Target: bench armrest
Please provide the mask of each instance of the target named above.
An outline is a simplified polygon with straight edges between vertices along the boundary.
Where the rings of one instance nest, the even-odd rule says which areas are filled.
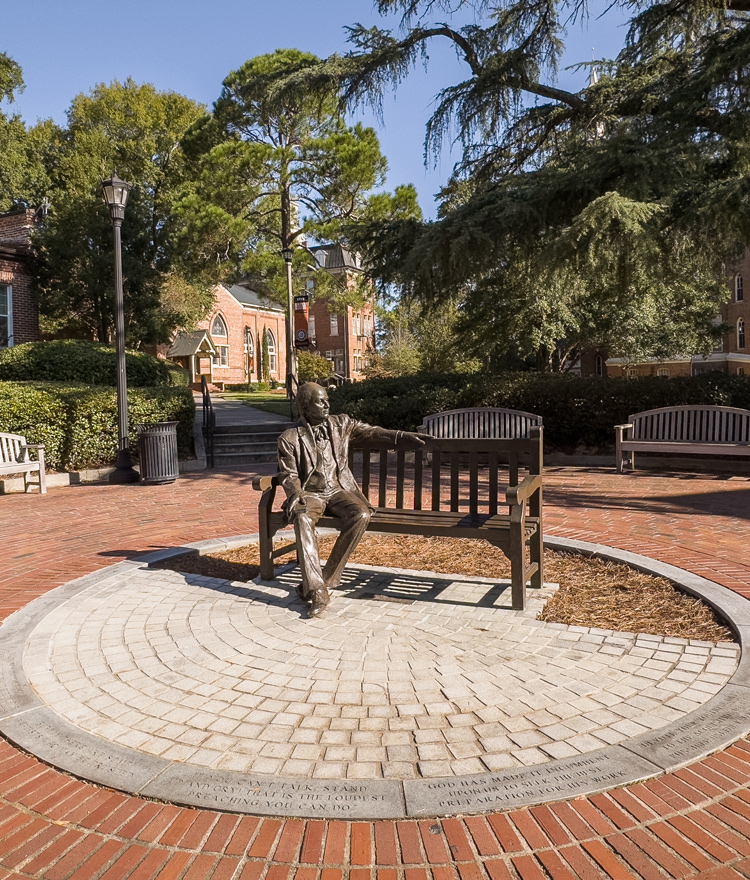
[[[34,449],[38,450],[41,449],[41,450],[45,449],[45,448],[44,444],[25,444],[23,448],[28,449]]]
[[[633,428],[633,424],[631,423],[627,423],[629,424],[614,425],[616,431],[622,431]]]
[[[512,505],[518,505],[523,503],[534,495],[538,491],[542,488],[542,475],[528,475],[518,486],[508,488],[506,494],[506,502]]]
[[[279,475],[278,474],[271,476],[253,477],[252,484],[253,488],[257,491],[265,492],[279,485]]]

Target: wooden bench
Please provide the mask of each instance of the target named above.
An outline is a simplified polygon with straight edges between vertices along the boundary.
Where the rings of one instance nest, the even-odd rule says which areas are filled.
[[[526,587],[541,588],[543,581],[542,491],[542,428],[534,427],[528,439],[437,439],[430,444],[431,462],[426,464],[427,452],[408,453],[372,446],[350,450],[350,466],[365,496],[369,499],[376,494],[377,506],[368,526],[370,532],[485,539],[500,548],[511,561],[511,595],[513,608],[523,609],[526,604]],[[273,537],[284,525],[281,511],[273,509],[278,479],[274,477],[255,477],[253,487],[263,493],[259,505],[259,537],[262,580],[272,580],[274,576],[274,559],[296,548],[294,542],[274,550]],[[502,456],[509,461],[509,476],[515,475],[503,496],[498,464]],[[324,516],[319,522],[320,527],[338,527],[338,520]],[[521,464],[526,466],[529,475],[519,482],[517,476]]]
[[[635,467],[635,452],[664,453],[689,455],[694,454],[720,456],[750,456],[750,410],[710,405],[683,405],[651,410],[631,415],[627,424],[615,426],[616,436],[616,464],[618,473],[623,473],[625,459],[629,459],[631,469]]]
[[[490,438],[495,439],[510,439],[529,438],[531,429],[542,426],[544,420],[539,415],[511,409],[482,407],[451,410],[427,416],[422,423],[418,430],[439,438],[466,439]]]
[[[24,482],[24,491],[28,491],[29,485],[33,485],[29,479],[30,473],[38,472],[40,493],[46,494],[46,480],[44,456],[44,446],[40,444],[27,444],[25,436],[7,433],[0,433],[0,475],[14,475],[23,474]],[[33,449],[37,451],[37,460],[31,460],[28,452]]]

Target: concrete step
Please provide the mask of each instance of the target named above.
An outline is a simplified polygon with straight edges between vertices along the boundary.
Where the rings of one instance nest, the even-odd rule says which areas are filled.
[[[214,442],[214,450],[215,454],[244,454],[269,453],[275,455],[277,454],[277,446],[276,442],[241,443],[230,443],[226,442]]]
[[[225,453],[215,450],[214,455],[214,466],[217,468],[229,468],[237,466],[253,464],[264,462],[273,462],[277,461],[277,453],[275,449],[271,452],[239,453]]]

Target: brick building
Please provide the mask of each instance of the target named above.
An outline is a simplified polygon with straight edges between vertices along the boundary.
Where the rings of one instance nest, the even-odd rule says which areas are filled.
[[[310,349],[332,362],[335,376],[342,381],[356,381],[364,378],[363,371],[375,353],[375,306],[374,295],[360,307],[346,306],[337,313],[330,312],[328,302],[321,298],[313,299],[309,309],[308,332],[311,344]],[[335,276],[344,277],[347,287],[351,288],[355,286],[362,271],[358,257],[340,245],[324,245],[310,248],[318,266]],[[309,291],[314,294],[314,278],[307,282]]]
[[[31,254],[30,232],[34,221],[34,211],[23,208],[0,214],[0,349],[40,339],[38,312],[33,290],[33,277],[30,266]]]
[[[668,378],[695,375],[713,371],[718,371],[730,374],[750,375],[750,249],[747,249],[740,261],[727,272],[727,281],[730,291],[730,299],[721,308],[717,321],[728,325],[728,330],[719,346],[708,356],[698,355],[661,359],[654,358],[639,362],[633,362],[626,358],[608,358],[605,351],[593,351],[585,353],[581,359],[581,373],[585,375],[602,375],[620,377],[662,376]],[[748,286],[748,295],[745,297],[745,286]]]
[[[261,355],[265,333],[269,358],[269,379],[285,384],[287,370],[286,345],[286,308],[266,299],[245,285],[217,285],[214,290],[215,304],[208,315],[193,332],[179,332],[165,355],[189,371],[191,384],[198,385],[204,374],[210,383],[222,389],[226,386],[261,381]],[[295,329],[304,329],[310,344],[306,350],[318,353],[330,361],[337,381],[354,381],[364,378],[363,372],[374,352],[375,328],[374,295],[360,307],[345,306],[336,313],[331,312],[327,301],[315,295],[315,274],[305,284],[310,301],[295,312]],[[310,248],[319,269],[343,278],[348,288],[356,285],[361,269],[357,258],[338,244]]]
[[[210,383],[222,389],[226,386],[261,381],[261,355],[265,333],[269,360],[268,378],[284,384],[286,375],[285,310],[280,306],[267,300],[254,291],[242,285],[226,286],[219,284],[214,289],[215,303],[207,317],[199,323],[195,332],[179,332],[166,354],[168,358],[175,361],[189,371],[191,384],[199,384],[204,374]]]

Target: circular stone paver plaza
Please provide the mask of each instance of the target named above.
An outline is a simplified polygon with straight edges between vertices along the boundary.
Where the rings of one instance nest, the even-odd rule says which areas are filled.
[[[168,493],[160,487],[106,487],[54,490],[46,497],[18,496],[3,501],[49,530],[51,547],[36,543],[22,516],[4,520],[15,572],[3,581],[0,698],[0,770],[0,877],[144,877],[329,880],[381,878],[380,864],[398,869],[382,879],[502,878],[747,876],[750,860],[750,687],[745,644],[750,633],[750,569],[741,559],[750,511],[745,480],[643,478],[560,470],[547,477],[548,546],[606,555],[669,578],[714,605],[736,630],[738,643],[705,642],[545,623],[535,618],[556,585],[529,591],[526,611],[511,610],[507,581],[351,565],[325,616],[310,621],[296,596],[297,566],[278,569],[275,582],[228,582],[153,565],[191,549],[210,553],[248,542],[237,525],[254,525],[249,479],[218,475],[180,480]],[[224,499],[223,516],[205,514],[218,488]],[[734,533],[709,532],[727,522],[737,525]]]
[[[738,666],[740,645],[591,629],[538,621],[538,613],[556,585],[530,591],[525,611],[510,609],[510,582],[368,566],[350,566],[325,615],[311,620],[295,594],[300,572],[295,563],[280,570],[275,581],[234,582],[151,567],[148,562],[170,557],[169,551],[118,565],[62,587],[27,607],[0,630],[18,646],[13,662],[15,685],[0,725],[12,741],[67,771],[121,789],[175,802],[267,814],[367,818],[456,814],[514,802],[541,802],[645,778],[715,750],[731,733],[750,731],[750,718],[740,722],[738,706],[727,709],[727,693],[747,683]],[[194,545],[198,551],[241,546],[256,535]],[[685,750],[675,746],[697,723],[704,733]],[[720,601],[723,588],[707,583],[701,592]],[[733,621],[736,628],[750,625],[750,613]]]

